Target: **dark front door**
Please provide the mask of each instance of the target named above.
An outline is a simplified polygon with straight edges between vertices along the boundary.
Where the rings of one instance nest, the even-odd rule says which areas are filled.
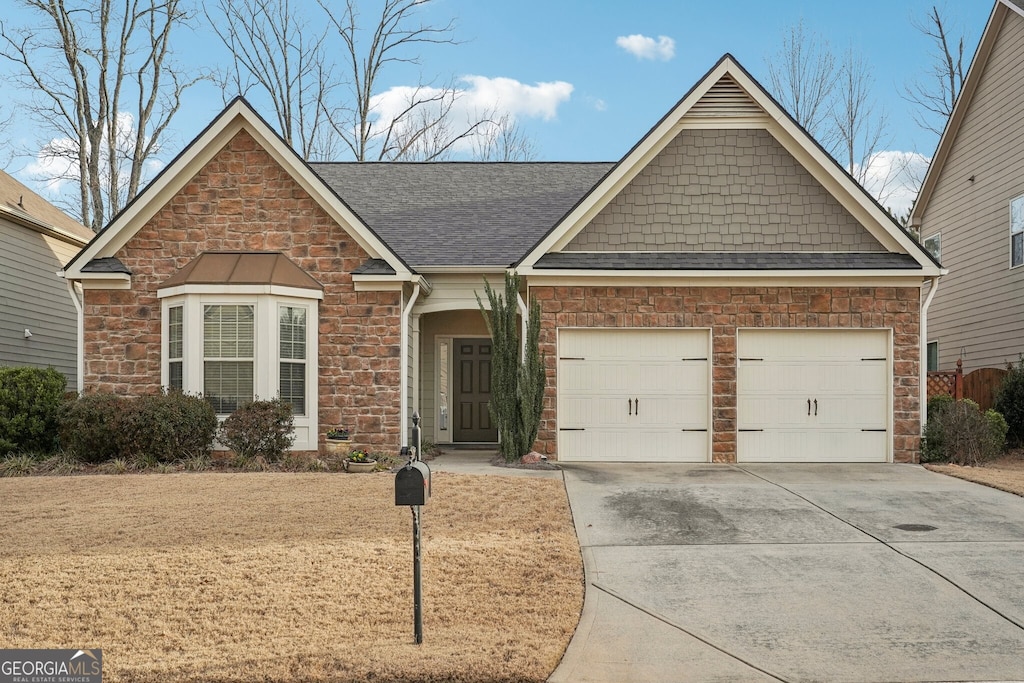
[[[488,407],[491,396],[491,369],[492,343],[490,339],[454,339],[453,383],[454,411],[453,438],[455,442],[497,442],[497,430],[492,424]]]

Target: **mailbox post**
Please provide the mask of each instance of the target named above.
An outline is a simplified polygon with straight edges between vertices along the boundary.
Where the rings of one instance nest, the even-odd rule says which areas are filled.
[[[416,446],[411,454],[407,448],[403,448],[403,452],[410,456],[407,464],[396,473],[395,484],[395,506],[410,506],[413,519],[413,581],[414,603],[414,632],[415,642],[420,645],[423,641],[422,613],[420,530],[420,518],[421,506],[425,504],[430,497],[431,487],[429,467],[419,459],[419,441],[418,414],[413,415],[413,440]]]

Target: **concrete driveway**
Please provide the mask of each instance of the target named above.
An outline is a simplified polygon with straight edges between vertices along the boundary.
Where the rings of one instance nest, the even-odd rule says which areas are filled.
[[[564,465],[564,476],[583,553],[587,580],[585,608],[577,631],[551,681],[1001,681],[1024,681],[1024,498],[947,477],[911,465]]]

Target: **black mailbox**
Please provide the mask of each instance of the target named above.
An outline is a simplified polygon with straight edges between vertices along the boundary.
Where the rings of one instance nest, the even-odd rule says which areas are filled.
[[[395,506],[418,506],[426,504],[430,496],[430,471],[427,465],[421,461],[410,461],[396,473],[395,486]]]

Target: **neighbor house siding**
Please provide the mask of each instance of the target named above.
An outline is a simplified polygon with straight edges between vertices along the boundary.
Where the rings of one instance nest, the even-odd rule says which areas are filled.
[[[161,307],[157,298],[157,286],[204,251],[280,251],[324,286],[324,297],[319,308],[319,422],[321,434],[333,426],[348,427],[358,445],[395,451],[399,445],[400,413],[400,339],[401,291],[354,291],[351,274],[369,256],[247,133],[239,133],[115,254],[132,272],[131,290],[86,290],[85,381],[88,389],[135,396],[158,391],[161,377]]]
[[[565,247],[568,251],[885,251],[879,243],[767,130],[683,130]]]
[[[77,390],[76,344],[77,332],[77,314],[66,282],[56,274],[78,252],[78,246],[6,221],[0,221],[0,242],[3,246],[3,261],[0,267],[0,365],[19,366],[53,367],[66,376],[69,391]],[[25,339],[25,329],[31,330],[32,338]]]
[[[1024,194],[1024,47],[1024,18],[1008,10],[993,47],[922,218],[921,235],[922,239],[941,233],[942,263],[948,270],[929,309],[928,338],[938,343],[939,369],[952,369],[961,355],[966,372],[981,367],[1003,367],[1024,351],[1024,266],[1010,268],[1009,201]]]
[[[528,293],[542,305],[540,350],[546,356],[548,381],[537,450],[557,457],[557,328],[564,327],[655,328],[699,328],[712,330],[712,457],[715,462],[736,462],[736,432],[737,330],[741,328],[852,328],[891,329],[893,334],[893,459],[897,462],[917,462],[919,444],[919,353],[919,289],[911,287],[819,288],[799,287],[563,287],[535,286]]]

